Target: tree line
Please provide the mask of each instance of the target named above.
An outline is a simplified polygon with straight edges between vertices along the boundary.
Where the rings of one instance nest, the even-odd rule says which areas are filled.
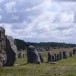
[[[76,44],[69,44],[65,43],[53,42],[42,42],[38,43],[32,42],[25,42],[24,40],[16,39],[15,39],[18,51],[19,50],[23,49],[22,50],[28,49],[26,48],[30,45],[34,45],[35,47],[48,48],[46,47],[59,48],[70,48],[68,47],[72,48],[70,47],[76,47]]]

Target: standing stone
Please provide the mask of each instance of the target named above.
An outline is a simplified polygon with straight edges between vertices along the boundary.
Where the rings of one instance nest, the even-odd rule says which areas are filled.
[[[55,60],[56,62],[57,60],[57,54],[54,54]]]
[[[43,53],[42,55],[43,51],[42,48],[36,48],[38,52],[40,58],[41,64],[44,60],[43,59]]]
[[[48,63],[55,64],[56,64],[56,54],[52,54],[52,56],[49,51],[48,53]]]
[[[59,52],[59,60],[62,60],[63,59],[62,52]]]
[[[17,54],[17,49],[15,41],[11,36],[6,36],[6,49],[7,59],[7,63],[4,65],[9,66],[13,66],[15,62],[18,55]]]
[[[40,58],[41,63],[45,62],[44,61],[43,56],[41,52],[38,53]]]
[[[51,51],[51,49],[52,48],[48,47],[47,46],[46,51]]]
[[[63,51],[63,59],[67,59],[67,51]]]
[[[69,52],[69,56],[72,57],[72,52]]]
[[[56,56],[52,55],[52,61],[50,62],[55,62],[55,57]]]
[[[23,58],[27,57],[26,56],[26,54],[23,54]]]
[[[57,55],[57,61],[59,61],[60,60],[59,55],[58,53]]]
[[[23,56],[21,52],[18,54],[18,58],[23,58]]]
[[[40,58],[38,52],[38,51],[34,46],[30,45],[27,49],[27,63],[39,63],[40,64],[41,63]]]
[[[76,46],[73,50],[73,55],[75,55],[76,53]]]
[[[52,60],[52,54],[51,56],[50,52],[48,52],[48,62],[51,62]]]
[[[6,48],[6,44],[5,33],[5,29],[1,27],[0,28],[0,66],[4,66],[5,65],[7,61]]]
[[[26,55],[22,52],[21,51],[18,55],[18,58],[24,58]]]
[[[1,27],[0,28],[0,66],[5,66],[6,65],[10,66],[13,65],[17,56],[17,50],[14,39],[12,37],[6,36],[5,35],[5,29]]]

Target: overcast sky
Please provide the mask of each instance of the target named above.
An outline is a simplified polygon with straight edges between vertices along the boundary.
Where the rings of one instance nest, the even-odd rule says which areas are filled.
[[[14,37],[15,38],[21,39],[26,41],[33,42],[61,42],[72,43],[76,43],[76,4],[75,0],[0,0],[0,26],[4,27],[6,30],[6,34]]]

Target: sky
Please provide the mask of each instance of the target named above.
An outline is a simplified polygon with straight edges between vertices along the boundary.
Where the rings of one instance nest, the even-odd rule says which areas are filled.
[[[0,26],[4,27],[6,31],[6,35],[13,36],[15,38],[25,40],[27,42],[59,42],[72,43],[76,43],[76,2],[75,2],[76,0],[0,0]]]

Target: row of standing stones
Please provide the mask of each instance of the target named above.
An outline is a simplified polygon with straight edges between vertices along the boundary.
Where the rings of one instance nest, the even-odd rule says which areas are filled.
[[[13,66],[15,62],[18,57],[18,53],[15,40],[10,36],[6,36],[5,33],[5,29],[1,27],[0,28],[0,66]],[[32,45],[28,47],[27,50],[27,63],[39,63],[39,64],[43,62],[44,61],[43,56],[41,49],[37,49],[33,46]],[[63,59],[67,59],[68,55],[71,57],[73,57],[71,56],[76,54],[76,48],[74,48],[73,51],[69,52],[69,55],[67,51],[62,51],[56,54],[52,54],[49,50],[48,55],[48,62],[51,63],[57,63],[55,62]],[[25,56],[24,54],[23,58]]]
[[[69,57],[73,57],[71,56],[76,55],[76,48],[74,48],[73,51],[67,52],[69,51],[61,51],[57,53],[52,54],[52,51],[48,50],[48,55],[47,62],[53,64],[57,63],[55,62],[63,59],[67,59]],[[30,63],[39,63],[39,64],[43,62],[44,61],[43,57],[42,53],[43,54],[41,50],[42,49],[37,49],[33,46],[29,46],[27,50],[27,62]],[[41,52],[40,53],[40,51],[41,51]]]
[[[63,60],[63,59],[67,59],[69,57],[73,57],[71,56],[76,55],[76,49],[75,47],[72,51],[68,51],[70,52],[63,50],[65,51],[61,51],[57,53],[53,54],[50,52],[48,52],[48,62],[51,63],[56,63],[56,61]]]
[[[5,33],[5,29],[2,27],[0,27],[0,66],[13,66],[15,62],[18,55],[17,56],[18,52],[17,54],[17,49],[15,41],[11,36],[6,36]]]

